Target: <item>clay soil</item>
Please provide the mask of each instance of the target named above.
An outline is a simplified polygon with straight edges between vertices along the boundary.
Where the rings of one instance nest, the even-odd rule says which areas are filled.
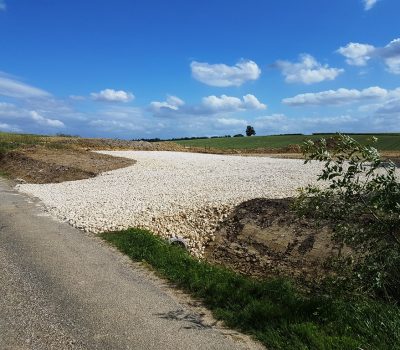
[[[136,162],[129,159],[110,156],[77,149],[51,149],[40,147],[31,147],[31,148],[15,150],[4,154],[0,154],[0,168],[1,172],[10,178],[20,182],[37,183],[56,183],[65,181],[78,180],[93,177],[103,172],[132,165]]]
[[[292,199],[254,199],[243,203],[236,207],[234,211],[220,226],[216,233],[216,240],[207,247],[206,254],[206,259],[214,263],[226,266],[240,273],[257,277],[278,276],[288,276],[311,283],[331,273],[328,262],[339,254],[349,254],[349,249],[341,249],[331,240],[332,230],[327,224],[318,224],[307,219],[299,218],[291,207]]]

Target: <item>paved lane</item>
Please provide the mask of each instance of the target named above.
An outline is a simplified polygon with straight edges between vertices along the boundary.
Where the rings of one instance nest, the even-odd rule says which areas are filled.
[[[5,181],[0,179],[0,349],[231,349],[253,349],[261,347],[236,333],[209,326],[207,321],[202,321],[197,309],[190,307],[153,276],[132,264],[124,257],[96,238],[85,234],[65,224],[57,222],[43,214],[37,203],[11,189]]]

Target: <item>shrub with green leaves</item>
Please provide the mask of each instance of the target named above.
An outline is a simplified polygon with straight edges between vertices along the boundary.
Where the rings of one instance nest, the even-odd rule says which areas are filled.
[[[395,164],[390,161],[382,161],[378,152],[372,145],[377,139],[372,137],[370,145],[362,145],[349,136],[338,134],[329,140],[323,139],[316,141],[307,140],[302,146],[305,162],[315,161],[324,162],[324,167],[317,180],[324,181],[324,186],[309,186],[301,190],[300,194],[295,203],[295,207],[301,215],[312,217],[318,220],[323,220],[331,225],[334,233],[333,237],[339,244],[351,247],[354,254],[348,258],[338,257],[338,271],[336,282],[344,282],[340,285],[379,297],[400,301],[400,184],[397,177]]]

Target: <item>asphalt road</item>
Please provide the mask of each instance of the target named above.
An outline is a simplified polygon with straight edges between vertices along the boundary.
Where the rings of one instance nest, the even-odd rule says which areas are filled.
[[[257,349],[262,348],[237,332],[222,329],[201,313],[198,307],[194,307],[146,270],[134,264],[99,239],[75,229],[64,223],[60,223],[45,215],[36,201],[14,191],[5,180],[0,179],[0,349],[183,349]]]

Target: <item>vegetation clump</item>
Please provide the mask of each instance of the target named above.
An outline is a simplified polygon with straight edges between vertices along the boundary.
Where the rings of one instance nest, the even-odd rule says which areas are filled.
[[[382,161],[376,148],[371,144],[362,145],[349,136],[338,134],[328,142],[324,139],[317,141],[307,140],[301,148],[306,156],[306,163],[312,161],[319,161],[324,163],[324,167],[317,180],[325,181],[326,186],[321,187],[313,185],[303,189],[295,205],[300,214],[329,222],[333,225],[334,233],[334,239],[342,245],[350,247],[354,253],[347,256],[339,256],[335,264],[338,268],[338,274],[334,281],[341,288],[364,293],[389,300],[400,301],[400,184],[397,177],[395,164],[390,161]],[[372,143],[378,140],[371,138]]]

